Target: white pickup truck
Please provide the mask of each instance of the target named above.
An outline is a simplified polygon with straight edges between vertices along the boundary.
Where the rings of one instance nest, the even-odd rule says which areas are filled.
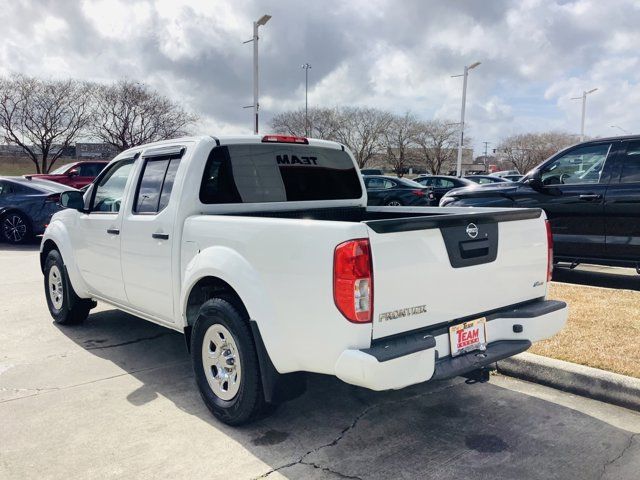
[[[85,192],[63,192],[60,202],[68,208],[54,215],[44,235],[40,254],[47,302],[53,319],[60,324],[82,323],[97,300],[185,334],[201,396],[214,415],[226,423],[236,425],[252,420],[267,406],[292,398],[305,389],[304,372],[334,375],[345,382],[374,390],[398,389],[417,383],[463,375],[482,380],[488,367],[497,360],[522,352],[534,342],[556,334],[568,317],[566,303],[546,299],[552,264],[551,236],[543,212],[538,209],[482,209],[422,207],[367,207],[366,189],[351,154],[339,143],[290,136],[269,136],[184,138],[133,148],[118,155]]]

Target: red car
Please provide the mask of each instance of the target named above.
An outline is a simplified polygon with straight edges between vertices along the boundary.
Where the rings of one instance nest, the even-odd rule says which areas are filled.
[[[93,161],[86,161],[76,162],[64,165],[47,174],[40,174],[26,175],[25,178],[37,178],[56,182],[70,186],[74,188],[79,189],[91,183],[108,163],[108,161],[97,160]]]

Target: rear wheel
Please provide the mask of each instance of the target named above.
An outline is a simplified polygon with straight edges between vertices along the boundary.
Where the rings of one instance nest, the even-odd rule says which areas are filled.
[[[32,239],[32,232],[29,220],[22,212],[11,212],[2,217],[1,225],[2,225],[1,229],[2,236],[7,243],[20,244]]]
[[[65,325],[78,324],[84,321],[87,317],[90,310],[94,305],[92,300],[79,298],[73,289],[68,279],[60,253],[56,250],[51,250],[48,254],[45,262],[44,281],[45,293],[49,310],[51,315],[56,323]]]
[[[204,402],[214,416],[229,425],[239,425],[249,422],[265,411],[265,404],[256,349],[245,313],[226,299],[216,298],[207,301],[201,307],[191,336],[191,353],[196,381]]]
[[[386,206],[401,206],[403,205],[402,202],[396,199],[392,199],[392,200],[387,201]]]

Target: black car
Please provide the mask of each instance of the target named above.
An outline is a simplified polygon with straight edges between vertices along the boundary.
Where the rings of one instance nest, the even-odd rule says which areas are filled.
[[[478,184],[468,179],[442,175],[426,175],[415,178],[415,182],[425,186],[432,187],[435,199],[439,201],[446,193],[455,188],[468,187],[477,187]]]
[[[437,201],[434,197],[432,190],[411,180],[401,178],[386,176],[364,176],[364,182],[367,190],[368,200],[368,205],[373,206],[437,206]]]
[[[538,207],[544,209],[551,223],[555,247],[554,252],[556,261],[580,262],[634,267],[638,269],[640,265],[640,136],[628,136],[593,140],[575,145],[559,152],[530,172],[519,182],[491,185],[478,189],[467,188],[450,192],[440,202],[440,206]]]
[[[481,185],[497,183],[502,183],[510,181],[509,179],[490,175],[469,175],[462,177],[465,179],[470,180],[476,183]]]
[[[0,177],[0,236],[4,241],[15,244],[23,243],[31,239],[36,235],[42,234],[54,213],[62,209],[59,204],[60,194],[65,191],[75,190],[71,187],[46,180],[32,180],[21,177]]]

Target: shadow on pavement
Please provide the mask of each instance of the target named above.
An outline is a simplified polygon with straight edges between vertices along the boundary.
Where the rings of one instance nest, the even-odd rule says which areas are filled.
[[[580,266],[571,271],[568,267],[558,267],[554,269],[553,276],[553,281],[567,283],[593,286],[607,288],[623,289],[640,291],[640,275],[631,269],[612,268],[602,267],[584,267]]]
[[[189,357],[181,335],[116,310],[93,313],[82,327],[60,327],[61,332],[92,354],[114,363],[135,377],[143,385],[126,396],[131,405],[141,406],[153,401],[160,395],[169,399],[179,408],[222,432],[286,478],[460,478],[523,479],[600,478],[603,473],[612,478],[632,478],[631,472],[638,470],[640,446],[630,433],[578,411],[544,400],[490,384],[467,385],[459,380],[415,386],[399,391],[378,393],[347,385],[332,377],[311,375],[306,395],[279,407],[271,416],[241,428],[227,427],[212,417],[200,399],[192,375]],[[624,455],[632,461],[619,462]]]
[[[16,245],[0,241],[0,252],[5,251],[39,251],[40,244],[40,240],[38,237],[37,239],[21,244]]]

